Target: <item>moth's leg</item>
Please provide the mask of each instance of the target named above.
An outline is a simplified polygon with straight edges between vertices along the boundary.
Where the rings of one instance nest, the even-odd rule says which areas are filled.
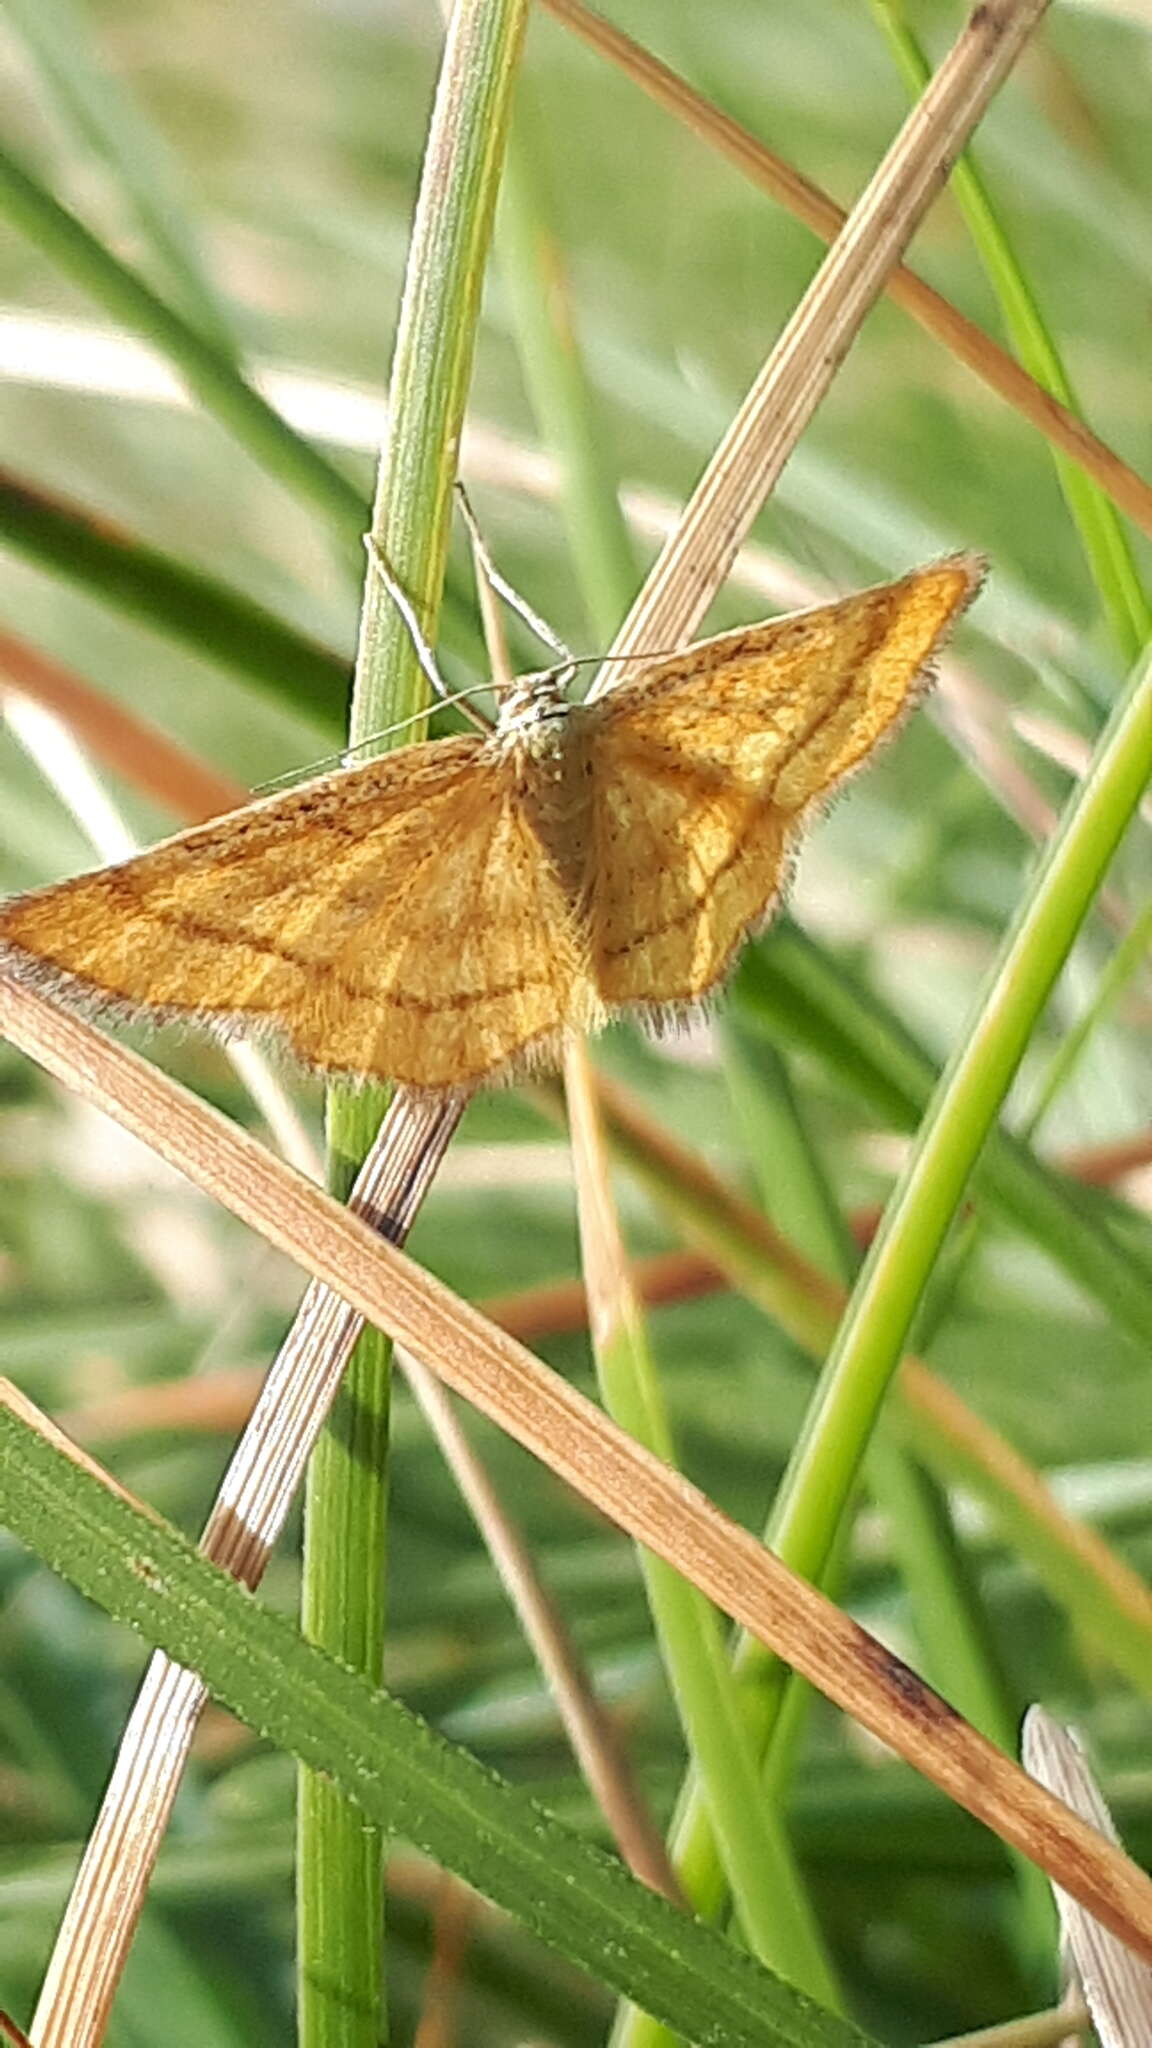
[[[481,533],[463,485],[458,478],[455,488],[463,518],[467,528],[476,558],[489,584],[509,605],[543,644],[551,648],[562,660],[565,666],[573,664],[575,659],[571,651],[555,632],[503,576],[496,566]]]
[[[379,548],[373,535],[365,534],[364,542],[370,563],[396,608],[409,635],[421,669],[433,692],[444,701],[455,701],[440,672],[435,655],[425,636],[412,603]]]

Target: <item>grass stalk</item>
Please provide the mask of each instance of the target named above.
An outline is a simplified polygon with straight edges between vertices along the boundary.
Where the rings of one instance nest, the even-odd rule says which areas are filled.
[[[909,1331],[917,1302],[1054,981],[1152,772],[1152,668],[1135,675],[1101,740],[1088,774],[1066,809],[1064,819],[1027,890],[977,1011],[941,1079],[839,1328],[791,1467],[789,1506],[776,1522],[776,1539],[805,1576],[818,1575]]]
[[[588,624],[600,645],[608,645],[635,593],[637,579],[632,544],[618,494],[618,484],[603,453],[604,436],[580,347],[564,260],[552,229],[540,135],[523,103],[513,119],[497,224],[497,244],[501,271],[510,299],[520,361],[542,445],[549,450],[558,464],[560,506],[574,574],[583,597]]]
[[[363,531],[365,506],[358,488],[309,442],[299,435],[241,374],[230,354],[206,333],[178,313],[5,150],[0,150],[0,212],[29,238],[46,258],[125,326],[160,350],[193,397],[249,454],[299,498],[319,512],[350,551],[356,549]]]
[[[219,579],[145,543],[105,517],[0,468],[0,540],[26,558],[182,644],[335,731],[347,695],[348,661],[339,652],[321,645]]]
[[[1031,376],[1074,414],[1080,410],[1055,340],[994,206],[986,184],[969,151],[957,161],[952,173],[952,188],[998,300],[1014,349]],[[1060,448],[1052,445],[1052,460],[1121,659],[1126,666],[1134,662],[1152,635],[1152,609],[1142,585],[1133,552],[1114,506],[1103,488]],[[906,19],[902,0],[872,0],[873,10],[887,38],[905,82],[913,94],[920,94],[929,73],[927,60]]]
[[[426,632],[433,634],[444,580],[454,481],[513,82],[526,19],[526,0],[458,0],[449,22],[413,230],[391,378],[388,438],[381,452],[371,527],[373,543],[404,587]],[[355,1668],[376,1675],[383,1650],[390,1346],[378,1330],[365,1331],[353,1354],[338,1409],[309,1469],[302,1613],[307,1634]],[[301,2048],[376,2048],[382,2023],[381,1846],[376,1832],[322,1774],[304,1771],[300,1790],[299,1999]],[[349,737],[355,747],[426,707],[426,687],[404,624],[370,564],[366,579]],[[329,1186],[344,1194],[371,1141],[383,1104],[378,1091],[334,1088],[328,1107]]]

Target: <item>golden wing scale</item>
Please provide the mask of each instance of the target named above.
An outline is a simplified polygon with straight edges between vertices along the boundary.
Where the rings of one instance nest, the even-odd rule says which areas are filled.
[[[594,1029],[618,1008],[665,1015],[695,1004],[722,980],[744,936],[768,915],[787,877],[791,848],[809,815],[898,723],[915,698],[943,636],[978,587],[982,565],[961,556],[838,603],[725,635],[649,666],[593,705],[566,705],[552,676],[517,686],[492,736],[421,743],[198,827],[120,865],[12,899],[0,907],[0,966],[74,1006],[116,1018],[183,1019],[273,1037],[314,1070],[439,1090],[469,1087],[557,1057],[566,1034]]]
[[[834,604],[705,642],[708,664],[693,662],[700,648],[662,662],[603,701],[604,725],[597,742],[596,873],[605,878],[594,916],[595,977],[608,1005],[691,1006],[724,977],[743,938],[769,915],[788,879],[793,849],[811,815],[898,725],[918,698],[942,637],[977,590],[984,566],[975,557],[961,556]]]

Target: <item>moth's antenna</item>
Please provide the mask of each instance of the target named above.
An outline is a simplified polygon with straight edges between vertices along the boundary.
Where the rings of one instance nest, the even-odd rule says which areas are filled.
[[[251,794],[258,797],[283,789],[296,787],[329,771],[350,766],[356,754],[424,719],[427,714],[423,710],[412,713],[349,744],[338,753],[312,761],[302,768],[290,770],[279,776],[265,780],[253,787]],[[490,684],[476,684],[450,694],[442,700],[446,706],[461,705],[473,721],[486,735],[493,730],[492,721],[468,701],[474,694],[489,692]]]
[[[441,700],[445,706],[460,706],[485,735],[492,730],[492,721],[469,701],[474,695],[487,693],[491,686],[487,684],[475,684],[450,693]],[[350,757],[381,740],[420,722],[427,714],[419,710],[347,746],[336,759],[346,764]]]
[[[481,534],[463,484],[458,479],[455,488],[474,552],[491,587],[498,592],[540,641],[559,655],[566,666],[572,661],[571,651],[555,632],[502,575],[496,566]]]

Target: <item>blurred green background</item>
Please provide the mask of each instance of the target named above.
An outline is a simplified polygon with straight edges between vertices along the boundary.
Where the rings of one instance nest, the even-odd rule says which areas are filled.
[[[76,14],[19,0],[0,38],[2,140],[112,247],[167,290],[114,170],[81,130],[43,41],[58,35],[74,85],[126,94],[167,167],[250,360],[307,378],[306,417],[319,422],[334,388],[379,395],[385,382],[440,31],[432,5],[101,5]],[[814,240],[544,15],[533,22],[522,80],[523,138],[557,233],[607,464],[627,484],[682,498],[817,261]],[[956,650],[988,689],[989,725],[1053,803],[1068,779],[1011,729],[1023,709],[1090,737],[1123,675],[1042,441],[893,307],[878,308],[756,531],[760,543],[807,576],[850,587],[961,546],[988,553],[992,580]],[[265,1362],[299,1290],[295,1273],[145,1154],[0,1046],[0,1361],[48,1409],[91,1411],[127,1386]],[[30,243],[11,233],[0,246],[0,444],[5,464],[227,582],[346,657],[353,646],[361,564],[208,420],[138,391],[133,357],[104,348],[115,329]],[[1152,470],[1147,341],[1152,267],[1152,16],[1059,5],[980,133],[978,157],[1096,430],[1141,471]],[[984,1833],[819,1705],[793,1803],[797,1845],[858,2017],[893,2043],[929,2039],[1041,2002],[1051,1988],[1019,1934],[1006,1861]],[[927,713],[820,824],[798,870],[792,908],[943,1057],[1017,897],[1031,854],[1026,836]],[[166,2045],[283,2042],[291,2024],[291,1765],[218,1718],[205,1730],[110,2040],[152,2044],[161,1998]],[[932,1363],[1140,1565],[1152,1561],[1152,1414],[1145,1359],[1035,1248],[1002,1226],[982,1232],[929,1347]],[[145,1652],[0,1538],[0,2003],[24,2015]],[[422,1421],[402,1389],[397,1399],[389,1682],[406,1701],[581,1826],[598,1827],[509,1609]],[[869,8],[852,0],[722,0],[707,9],[620,0],[613,18],[843,201],[852,200],[902,117],[905,95]],[[0,531],[0,622],[250,785],[310,764],[338,745],[345,701],[335,686],[326,720],[200,657],[9,550]],[[789,1340],[749,1305],[723,1294],[653,1312],[653,1332],[686,1470],[741,1520],[760,1526],[811,1384]],[[502,1094],[476,1106],[416,1228],[413,1253],[469,1297],[501,1294],[578,1270],[567,1151],[529,1102]],[[618,1706],[653,1802],[663,1810],[679,1780],[682,1752],[631,1549],[486,1426],[473,1426],[606,1697]],[[959,1524],[1011,1693],[1074,1713],[1092,1736],[1134,1853],[1152,1842],[1151,1711],[1071,1629],[1026,1569],[970,1510]],[[576,646],[592,647],[554,505],[517,485],[512,458],[536,437],[498,263],[489,283],[471,414],[510,448],[473,469],[472,497],[500,565]],[[604,2037],[606,1998],[503,1924],[482,1922],[469,1953],[460,2039],[584,2044]],[[617,1029],[601,1056],[683,1140],[747,1184],[744,1137],[708,1032],[657,1047]],[[1040,1131],[1053,1150],[1128,1138],[1149,1124],[1148,983],[1137,980],[1105,1020]],[[13,732],[0,721],[0,888],[23,888],[91,863],[91,851]],[[846,1210],[884,1195],[900,1149],[850,1087],[800,1047],[792,1075]],[[189,1531],[200,1525],[228,1450],[222,1432],[120,1432],[95,1447],[126,1483]],[[433,1880],[399,1857],[390,1925],[396,2040],[411,2039],[430,1950]],[[883,1518],[863,1512],[850,1555],[852,1609],[916,1662],[917,1646]],[[943,201],[916,241],[915,264],[994,334],[999,317],[956,209]],[[1092,994],[1112,941],[1090,925],[1013,1098],[1024,1116],[1049,1057]],[[242,1117],[252,1115],[218,1052],[164,1039],[160,1055],[189,1083]],[[622,1179],[623,1216],[638,1253],[675,1242],[655,1209]],[[454,682],[481,666],[479,633],[455,603],[443,655]],[[1112,881],[1131,911],[1147,896],[1147,840],[1132,836]],[[590,1386],[587,1342],[569,1335],[541,1346],[550,1363]],[[959,15],[942,5],[914,10],[931,50],[945,48]],[[147,839],[173,820],[117,785],[131,827]],[[714,623],[759,616],[768,605],[734,581]],[[290,1544],[271,1572],[268,1596],[291,1609],[296,1573]],[[368,444],[337,457],[368,494]],[[298,1099],[318,1133],[319,1091],[301,1084]],[[456,545],[453,592],[466,590],[466,549]]]

